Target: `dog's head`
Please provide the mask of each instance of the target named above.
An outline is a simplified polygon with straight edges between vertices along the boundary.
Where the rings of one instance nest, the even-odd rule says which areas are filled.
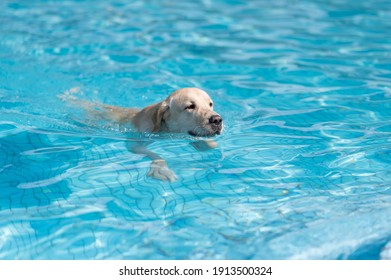
[[[223,121],[220,115],[213,110],[213,102],[209,96],[205,91],[195,88],[184,88],[174,92],[164,101],[150,106],[152,114],[153,132],[165,131],[179,133],[186,133],[195,136],[211,136],[222,133],[223,128]]]

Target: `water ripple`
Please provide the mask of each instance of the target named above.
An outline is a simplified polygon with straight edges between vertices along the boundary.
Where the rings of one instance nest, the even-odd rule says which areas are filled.
[[[291,2],[286,0],[268,1],[183,1],[172,3],[161,1],[18,1],[5,0],[0,3],[0,180],[0,259],[371,259],[390,259],[390,254],[391,136],[391,40],[390,1],[360,1],[346,0]],[[58,98],[73,87],[80,87],[80,98],[127,107],[142,107],[163,100],[172,90],[190,86],[201,87],[209,92],[226,124],[223,134],[216,138],[217,149],[201,152],[195,149],[188,136],[137,134],[127,126],[91,120],[83,111]],[[150,161],[127,150],[126,141],[150,142],[149,148],[163,157],[179,179],[173,183],[164,183],[147,177]]]

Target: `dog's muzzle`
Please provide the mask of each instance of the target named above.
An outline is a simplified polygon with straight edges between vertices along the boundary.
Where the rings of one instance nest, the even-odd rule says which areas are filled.
[[[195,137],[199,136],[208,137],[216,135],[220,135],[222,131],[223,127],[223,121],[220,115],[214,115],[210,117],[208,121],[210,126],[211,127],[207,128],[206,127],[200,131],[188,131],[188,132],[191,136],[195,136]]]
[[[209,123],[214,131],[216,131],[216,134],[220,134],[222,130],[222,123],[223,121],[220,115],[214,115],[209,118]]]

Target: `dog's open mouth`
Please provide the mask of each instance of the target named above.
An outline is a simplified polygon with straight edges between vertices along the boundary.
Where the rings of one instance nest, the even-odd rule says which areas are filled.
[[[188,134],[195,137],[211,137],[216,135],[220,135],[221,133],[221,129],[218,129],[214,131],[201,131],[196,133],[196,132],[190,130],[189,132],[188,130]]]

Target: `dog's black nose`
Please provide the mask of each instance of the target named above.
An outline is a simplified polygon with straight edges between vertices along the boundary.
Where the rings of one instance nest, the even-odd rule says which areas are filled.
[[[222,120],[221,116],[218,115],[214,115],[210,117],[209,122],[211,124],[217,126],[221,126]]]

